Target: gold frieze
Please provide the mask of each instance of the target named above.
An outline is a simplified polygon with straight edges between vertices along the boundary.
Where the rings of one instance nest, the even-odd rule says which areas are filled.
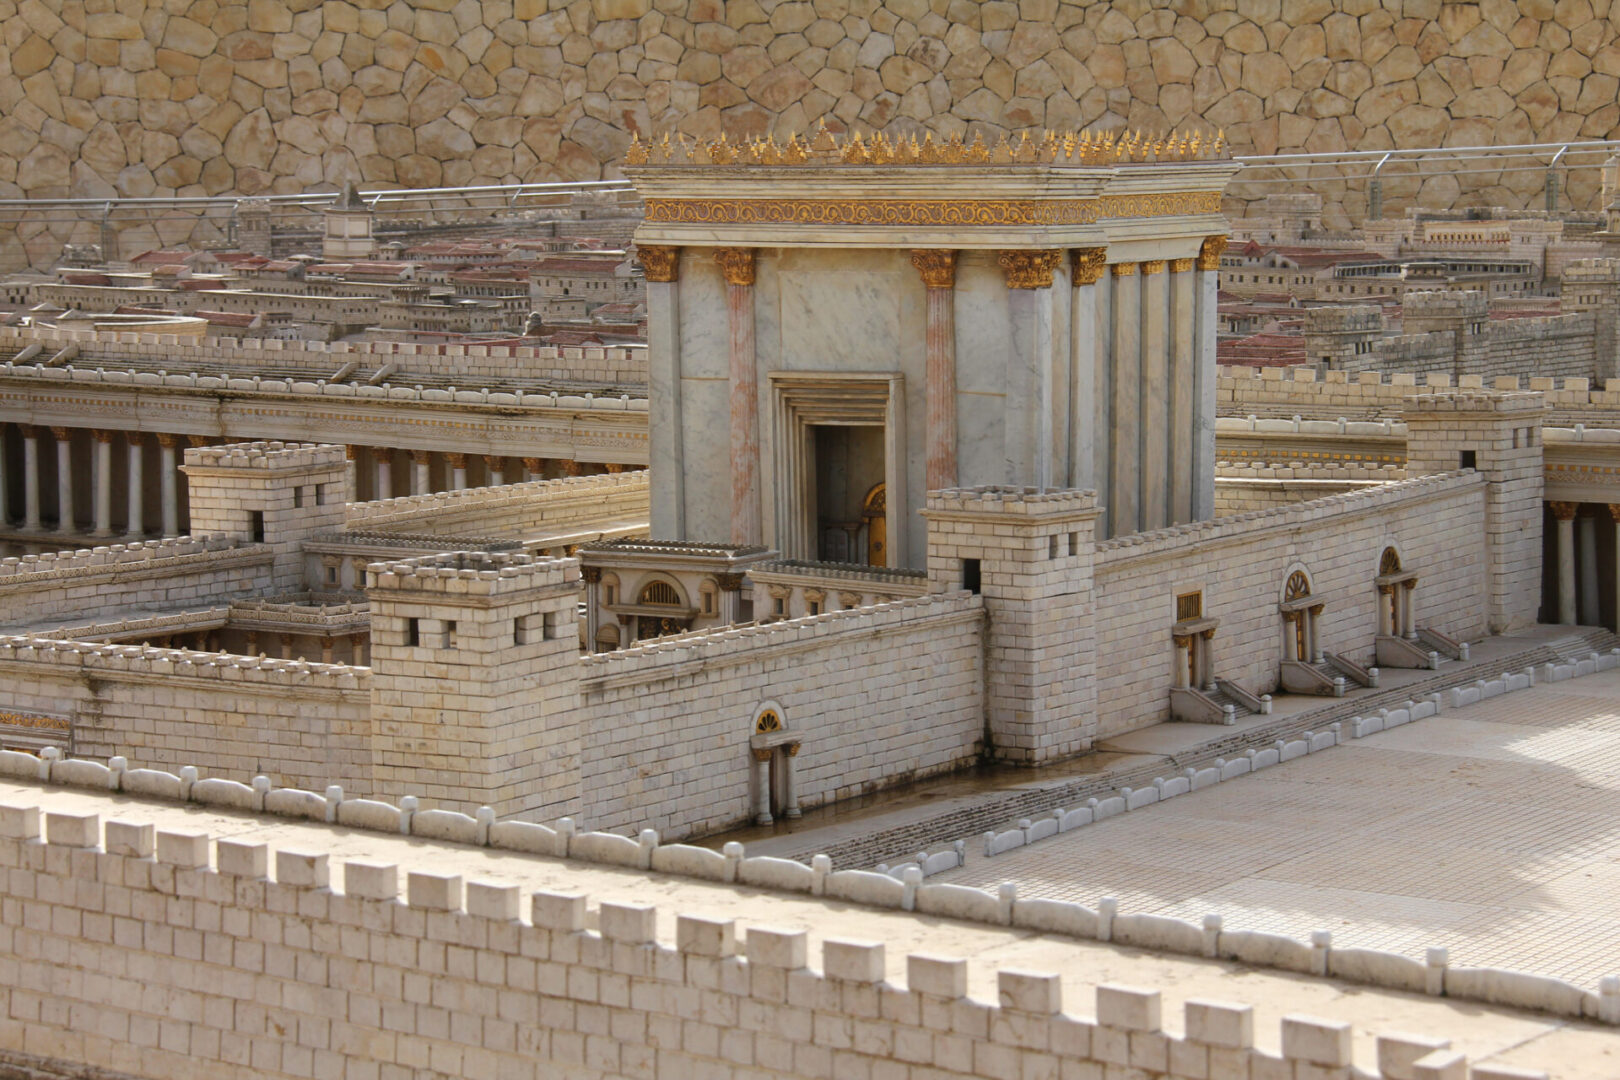
[[[645,201],[645,221],[664,224],[932,226],[1040,226],[1093,224],[1104,219],[1140,218],[1221,212],[1220,192],[1169,192],[1111,196],[1076,200],[1003,200],[785,199],[683,199],[649,198]]]

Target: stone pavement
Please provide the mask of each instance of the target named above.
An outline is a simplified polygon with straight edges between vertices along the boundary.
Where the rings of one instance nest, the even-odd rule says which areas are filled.
[[[1059,973],[1071,1014],[1089,1016],[1096,984],[1119,983],[1162,990],[1166,1031],[1180,1034],[1183,1002],[1191,998],[1253,1004],[1257,1046],[1276,1054],[1280,1018],[1287,1014],[1303,1014],[1350,1022],[1355,1027],[1355,1064],[1373,1069],[1375,1035],[1402,1032],[1449,1038],[1471,1061],[1545,1070],[1561,1080],[1596,1080],[1620,1075],[1620,1041],[1613,1029],[1510,1010],[1399,993],[1205,959],[1141,951],[1011,929],[853,906],[845,903],[478,848],[371,833],[318,824],[221,812],[102,793],[0,781],[0,804],[40,806],[44,812],[95,813],[104,819],[154,823],[159,830],[189,831],[277,848],[329,854],[334,882],[343,880],[338,863],[348,860],[395,863],[401,868],[546,890],[588,893],[593,909],[601,900],[657,906],[659,941],[672,943],[676,913],[737,919],[741,925],[808,930],[813,966],[827,937],[885,942],[889,981],[905,983],[905,956],[915,952],[969,958],[969,994],[981,1000],[996,1001],[995,971],[1005,968]]]
[[[1559,977],[1591,988],[1604,975],[1620,974],[1620,672],[1608,672],[1511,694],[1372,736],[986,860],[970,848],[968,865],[932,879],[981,886],[1016,880],[1020,894],[1094,903],[1102,896],[1118,897],[1121,912],[1151,912],[1192,919],[1219,912],[1229,930],[1260,929],[1302,938],[1317,929],[1332,930],[1335,945],[1380,948],[1421,958],[1426,946],[1446,946],[1453,964],[1506,967]]]

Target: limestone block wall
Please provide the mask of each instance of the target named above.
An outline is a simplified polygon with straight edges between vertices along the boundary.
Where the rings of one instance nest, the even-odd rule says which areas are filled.
[[[1128,124],[1158,131],[1198,119],[1225,129],[1239,153],[1534,142],[1610,137],[1619,125],[1620,37],[1604,2],[1444,3],[1440,0],[1265,0],[1172,6],[1043,0],[954,3],[938,0],[524,0],[503,3],[243,2],[137,0],[101,17],[76,6],[5,2],[0,97],[0,195],[97,197],[287,193],[344,182],[421,187],[610,176],[633,130],[708,136],[804,131],[823,118],[838,125],[944,134]],[[1421,180],[1394,168],[1384,173],[1384,206],[1524,205],[1542,196],[1539,170],[1473,176],[1441,171]],[[32,218],[0,240],[0,262],[71,239],[97,240],[95,219],[75,225]],[[1325,225],[1340,229],[1365,214],[1361,185],[1326,183]],[[1599,182],[1594,168],[1569,171],[1566,197],[1588,206]],[[146,247],[161,246],[163,228],[143,225]]]
[[[352,532],[399,531],[419,534],[470,535],[518,538],[597,527],[607,522],[647,521],[649,513],[649,470],[638,470],[451,491],[347,505],[345,527]]]
[[[221,535],[152,541],[0,559],[0,627],[18,627],[46,621],[63,621],[125,615],[131,610],[202,608],[240,596],[255,595],[270,589],[274,551],[269,545],[245,543]]]
[[[1343,418],[1354,433],[1357,421],[1400,417],[1403,400],[1423,388],[1518,389],[1522,387],[1543,392],[1552,417],[1561,422],[1611,423],[1620,412],[1620,380],[1603,380],[1600,388],[1591,378],[1503,375],[1488,379],[1479,375],[1465,375],[1455,379],[1448,374],[1328,371],[1321,375],[1307,368],[1253,368],[1241,366],[1221,366],[1217,374],[1217,406],[1223,426],[1236,417],[1316,419],[1336,423]]]
[[[0,710],[71,718],[75,753],[90,757],[127,756],[131,768],[178,768],[194,764],[206,774],[245,781],[265,773],[278,783],[316,790],[335,783],[360,792],[369,788],[371,743],[369,669],[134,646],[100,645],[36,638],[0,637]]]
[[[1354,1071],[1351,1025],[1290,1014],[1281,1020],[1280,1056],[1256,1048],[1254,1010],[1248,1005],[1188,1000],[1180,1036],[1166,1033],[1159,989],[1102,984],[1079,1017],[1058,973],[1001,968],[991,984],[964,959],[933,955],[888,956],[884,943],[827,937],[813,958],[807,931],[771,929],[752,917],[743,936],[735,920],[704,917],[479,879],[474,857],[443,852],[431,870],[405,868],[376,859],[338,862],[323,848],[301,850],[157,829],[148,821],[49,813],[12,804],[0,808],[0,897],[9,918],[1,932],[0,1047],[151,1080],[258,1080],[269,1077],[439,1074],[473,1077],[775,1077],[1088,1077],[1137,1074],[1180,1080],[1233,1077],[1462,1076],[1468,1060],[1405,1037],[1378,1041],[1380,1072]],[[1479,1066],[1472,1075],[1495,1080],[1545,1075]],[[1008,911],[1039,918],[1034,903],[1007,898]]]
[[[1485,634],[1487,596],[1480,586],[1485,573],[1485,480],[1475,473],[1451,473],[1173,529],[1101,542],[1095,567],[1100,737],[1133,729],[1166,719],[1175,653],[1171,636],[1178,594],[1202,590],[1204,614],[1221,620],[1212,646],[1214,673],[1258,694],[1274,690],[1283,649],[1284,625],[1278,607],[1288,575],[1303,568],[1326,608],[1317,621],[1322,648],[1370,663],[1377,627],[1375,579],[1382,549],[1395,545],[1405,568],[1420,574],[1414,602],[1417,623],[1468,641]]]
[[[1593,314],[1583,312],[1559,316],[1508,320],[1489,324],[1488,351],[1482,368],[1468,372],[1491,377],[1532,374],[1537,377],[1576,377],[1604,379],[1620,375],[1613,367],[1613,357],[1604,363],[1596,348]]]
[[[1229,462],[1218,461],[1215,481],[1216,517],[1222,517],[1314,500],[1405,479],[1405,469],[1399,465],[1379,466],[1331,462],[1271,464],[1260,461]]]
[[[983,732],[982,601],[974,595],[950,593],[753,627],[680,636],[581,659],[582,815],[592,829],[655,828],[668,839],[745,821],[749,811],[749,738],[759,706],[774,700],[786,729],[803,738],[795,761],[800,805],[806,808],[964,766],[977,758]]]

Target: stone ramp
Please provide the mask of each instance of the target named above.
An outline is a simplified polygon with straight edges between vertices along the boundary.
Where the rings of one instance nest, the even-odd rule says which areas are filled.
[[[1006,827],[1020,818],[1038,818],[1057,808],[1075,806],[1125,787],[1149,787],[1154,779],[1213,764],[1216,758],[1230,758],[1342,722],[1480,679],[1551,662],[1567,662],[1571,656],[1620,647],[1620,638],[1605,629],[1569,627],[1566,635],[1544,627],[1525,637],[1523,648],[1511,648],[1512,639],[1495,639],[1512,650],[1464,662],[1454,662],[1396,686],[1355,690],[1342,699],[1320,698],[1321,704],[1271,717],[1252,717],[1239,729],[1170,723],[1143,730],[1177,729],[1178,735],[1195,739],[1186,748],[1156,753],[1130,750],[1127,739],[1099,741],[1098,751],[1118,750],[1114,762],[1081,776],[1047,781],[1019,781],[1017,772],[1005,770],[1006,788],[950,800],[951,805],[935,814],[915,808],[893,814],[870,814],[868,828],[856,828],[853,822],[759,839],[734,836],[713,839],[745,839],[751,854],[765,854],[807,861],[815,854],[828,854],[837,867],[866,867],[912,857],[919,852]]]

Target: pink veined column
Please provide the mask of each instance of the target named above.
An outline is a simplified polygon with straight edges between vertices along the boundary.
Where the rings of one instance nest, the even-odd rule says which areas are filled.
[[[926,290],[925,391],[927,433],[926,489],[932,491],[955,487],[957,483],[957,436],[954,315],[954,270],[957,253],[953,250],[928,249],[911,251],[911,262],[919,272]]]
[[[718,248],[714,255],[726,279],[730,348],[730,461],[732,477],[731,540],[737,544],[759,544],[762,540],[760,496],[758,478],[759,433],[754,311],[754,251],[750,248]]]

